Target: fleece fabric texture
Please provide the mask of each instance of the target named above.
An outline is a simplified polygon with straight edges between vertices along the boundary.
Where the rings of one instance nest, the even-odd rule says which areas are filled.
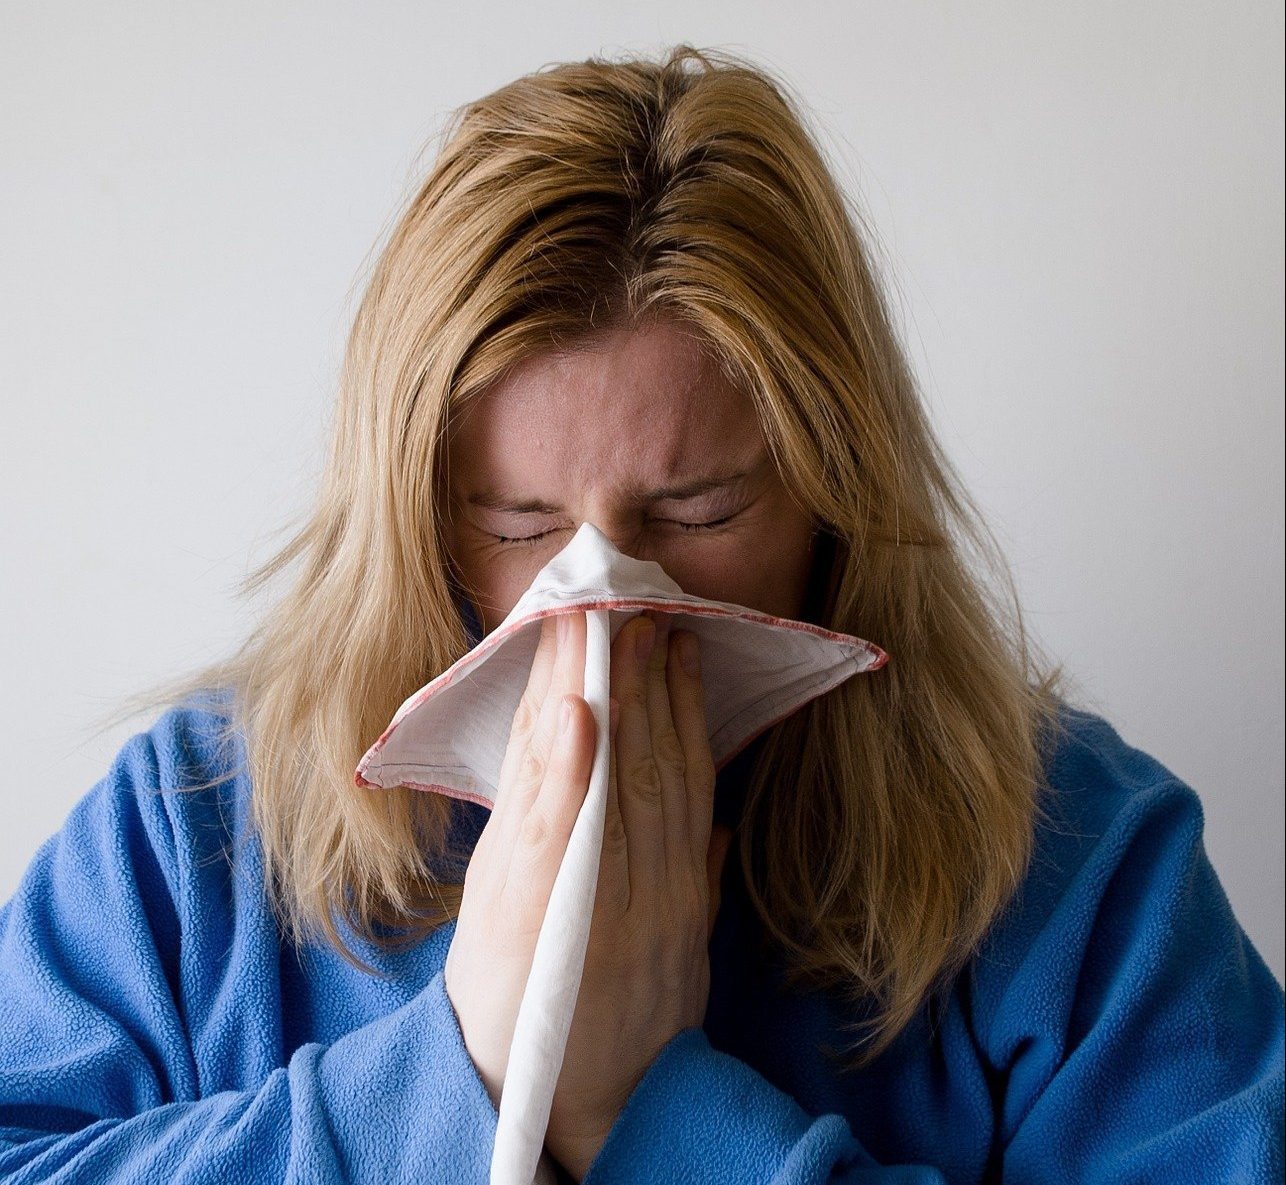
[[[644,1074],[584,1180],[590,1185],[662,1182],[911,1185],[976,1182],[1277,1182],[1283,1173],[1283,991],[1238,924],[1202,845],[1202,810],[1196,792],[1094,714],[1066,708],[1069,734],[1050,759],[1057,825],[1043,825],[1025,885],[944,1000],[924,1010],[876,1062],[854,1074],[827,1060],[861,1011],[829,993],[783,990],[778,966],[762,953],[733,848],[711,949],[712,985],[705,1025],[676,1033]],[[398,954],[354,942],[381,975],[369,976],[320,944],[298,953],[282,942],[264,896],[259,850],[248,828],[246,773],[210,790],[181,790],[245,756],[215,747],[216,700],[170,710],[124,744],[110,767],[38,851],[0,917],[0,1179],[5,1182],[268,1183],[486,1182],[497,1115],[469,1057],[442,978],[454,922]],[[733,821],[755,743],[719,773],[720,817]],[[465,856],[488,816],[485,807],[460,802],[458,841]]]

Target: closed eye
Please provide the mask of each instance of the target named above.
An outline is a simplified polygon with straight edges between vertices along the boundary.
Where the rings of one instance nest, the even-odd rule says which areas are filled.
[[[655,520],[661,522],[668,522],[686,532],[699,532],[712,530],[724,525],[736,517],[741,512],[737,512],[719,519],[703,523],[687,523],[676,520]],[[501,545],[532,545],[549,535],[556,533],[553,529],[525,537],[506,537],[498,535],[492,535]]]

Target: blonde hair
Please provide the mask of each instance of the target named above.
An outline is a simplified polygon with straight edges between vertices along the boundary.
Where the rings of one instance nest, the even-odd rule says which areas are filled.
[[[353,769],[404,699],[468,651],[439,506],[448,418],[533,351],[571,348],[599,330],[669,317],[703,336],[729,379],[751,396],[783,483],[824,525],[812,580],[812,621],[875,641],[892,655],[882,671],[848,681],[764,733],[737,836],[750,899],[794,986],[834,987],[868,1006],[853,1066],[881,1053],[933,992],[946,990],[1019,886],[1030,860],[1063,671],[1036,660],[1001,552],[932,433],[892,323],[857,210],[849,208],[786,85],[742,58],[681,44],[660,61],[593,59],[539,69],[453,112],[433,166],[403,210],[377,259],[347,339],[327,466],[316,506],[288,543],[241,584],[245,596],[300,559],[294,583],[232,657],[132,701],[141,710],[214,688],[230,692],[226,732],[244,735],[267,889],[285,935],[299,944],[319,934],[356,966],[372,970],[346,946],[336,919],[381,948],[415,942],[458,913],[463,877],[441,875],[453,800],[431,793],[356,788]],[[1004,575],[1010,602],[997,598],[971,569],[981,559]]]

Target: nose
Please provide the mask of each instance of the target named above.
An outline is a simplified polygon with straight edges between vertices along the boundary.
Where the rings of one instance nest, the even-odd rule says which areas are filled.
[[[617,551],[632,558],[639,558],[636,554],[640,546],[637,537],[630,536],[623,532],[618,532],[613,535],[607,535],[608,540]]]
[[[588,515],[581,524],[588,524],[603,535],[616,550],[633,558],[646,558],[639,555],[642,543],[642,532],[639,526],[620,519],[614,522],[610,516],[603,514]]]

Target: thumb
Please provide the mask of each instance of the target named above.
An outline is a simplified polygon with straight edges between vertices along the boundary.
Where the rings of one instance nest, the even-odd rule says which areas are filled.
[[[712,825],[707,861],[707,867],[709,884],[708,941],[712,935],[721,901],[721,883],[723,870],[734,832],[726,825],[718,822]]]

